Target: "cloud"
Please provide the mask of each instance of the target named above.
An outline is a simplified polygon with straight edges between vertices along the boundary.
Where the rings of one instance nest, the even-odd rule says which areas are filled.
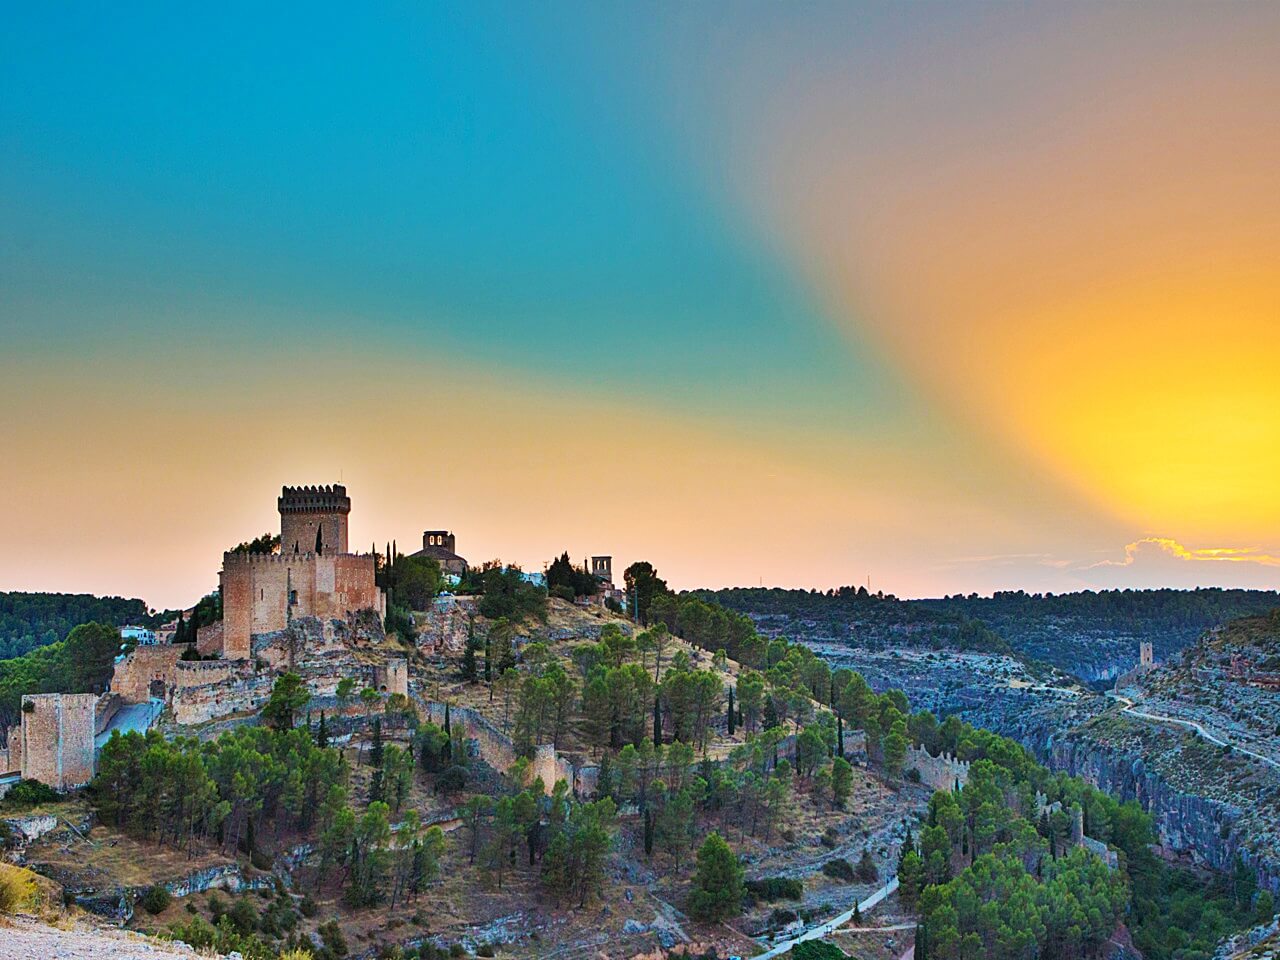
[[[1086,584],[1102,587],[1174,587],[1178,588],[1209,587],[1271,589],[1280,588],[1280,557],[1261,548],[1248,546],[1188,547],[1174,538],[1153,536],[1140,539],[1125,545],[1122,557],[1104,559],[1071,569]]]
[[[1158,537],[1148,537],[1130,543],[1125,546],[1123,559],[1107,559],[1089,565],[1084,569],[1092,569],[1100,567],[1129,567],[1138,562],[1142,554],[1154,547],[1164,555],[1188,562],[1206,562],[1249,563],[1280,568],[1280,557],[1262,552],[1259,548],[1247,547],[1189,548],[1172,538]]]

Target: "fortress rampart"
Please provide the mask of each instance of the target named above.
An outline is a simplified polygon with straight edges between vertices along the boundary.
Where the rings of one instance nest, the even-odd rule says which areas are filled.
[[[343,619],[356,612],[370,609],[385,617],[385,594],[375,586],[374,556],[351,554],[326,555],[307,552],[298,554],[225,554],[220,580],[224,605],[222,656],[227,659],[249,658],[252,635],[283,630],[291,621],[298,618]]]
[[[38,694],[22,696],[21,778],[39,780],[59,792],[82,786],[93,778],[95,766],[94,736],[96,723],[97,694]]]
[[[952,791],[965,785],[969,777],[970,762],[957,759],[946,752],[934,758],[924,747],[910,746],[904,767],[907,770],[916,769],[920,774],[921,782],[935,790]]]

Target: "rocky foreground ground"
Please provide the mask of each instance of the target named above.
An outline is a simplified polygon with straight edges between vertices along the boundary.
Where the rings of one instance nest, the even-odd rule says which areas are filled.
[[[0,926],[0,960],[101,960],[108,957],[112,960],[191,960],[199,954],[182,944],[161,943],[128,931],[95,925],[82,921],[68,921],[66,928],[48,925],[33,917],[17,916]]]

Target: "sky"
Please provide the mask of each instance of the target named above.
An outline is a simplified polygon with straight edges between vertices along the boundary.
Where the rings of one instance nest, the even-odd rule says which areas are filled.
[[[469,561],[503,558],[536,570],[560,551],[650,560],[674,586],[866,584],[901,596],[1195,585],[1280,587],[1280,6],[1265,4],[479,4],[257,5],[32,5],[10,11],[0,44],[0,459],[9,507],[0,530],[0,588],[128,594],[162,607],[189,603],[214,586],[223,549],[277,526],[280,485],[346,483],[352,543],[417,548],[423,529],[450,528]]]

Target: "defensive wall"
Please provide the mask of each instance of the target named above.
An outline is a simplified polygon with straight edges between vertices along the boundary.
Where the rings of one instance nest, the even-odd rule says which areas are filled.
[[[460,735],[466,739],[469,753],[478,757],[501,773],[506,773],[518,758],[512,739],[485,717],[469,707],[450,705],[448,709],[451,735]],[[568,757],[558,754],[553,744],[544,744],[536,746],[530,775],[542,778],[545,790],[549,794],[558,780],[563,779],[567,782],[576,796],[585,797],[594,794],[598,781],[598,767],[594,764],[577,765]],[[438,726],[444,727],[446,704],[431,701],[420,701],[427,719]]]
[[[296,618],[344,619],[361,610],[375,610],[384,619],[386,614],[385,594],[375,585],[375,563],[373,555],[298,553],[265,554],[225,553],[220,577],[224,614],[222,637],[222,656],[227,659],[249,658],[252,636],[285,629]]]
[[[123,658],[116,661],[109,689],[111,693],[119,695],[125,703],[144,703],[153,696],[166,697],[176,682],[177,666],[186,647],[182,645],[160,644],[136,647]]]
[[[21,770],[22,742],[21,725],[17,724],[9,728],[3,740],[0,744],[0,775],[19,772]]]
[[[22,696],[21,755],[21,778],[39,780],[59,792],[82,786],[93,778],[95,766],[94,736],[96,725],[96,709],[98,698],[96,694],[38,694]]]
[[[957,759],[946,752],[935,757],[922,747],[910,746],[908,750],[904,770],[916,769],[919,773],[922,783],[936,790],[953,791],[966,785],[969,776],[970,762]]]

